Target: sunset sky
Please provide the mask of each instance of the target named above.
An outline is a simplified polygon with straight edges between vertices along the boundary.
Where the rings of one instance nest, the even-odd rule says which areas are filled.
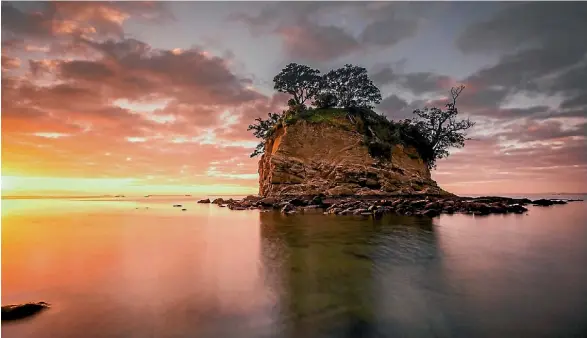
[[[302,63],[325,71],[350,63],[365,67],[385,98],[376,110],[395,120],[412,116],[411,111],[444,98],[451,86],[461,82],[467,86],[458,103],[461,113],[477,122],[465,147],[439,162],[433,177],[444,189],[459,194],[587,192],[587,56],[587,2],[534,2],[530,3],[464,2],[411,3],[369,2],[113,2],[2,2],[2,194],[215,194],[245,194],[258,192],[257,158],[248,158],[258,141],[246,129],[254,118],[281,111],[288,96],[274,93],[271,79],[289,62]]]

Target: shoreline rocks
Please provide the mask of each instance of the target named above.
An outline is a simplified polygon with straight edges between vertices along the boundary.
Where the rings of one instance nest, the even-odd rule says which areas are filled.
[[[248,196],[241,200],[224,201],[230,210],[244,210],[259,209],[263,211],[276,210],[288,215],[313,211],[321,211],[326,215],[347,215],[380,217],[385,214],[395,214],[409,216],[436,217],[442,214],[467,214],[477,216],[484,216],[492,214],[525,214],[528,210],[527,205],[548,207],[547,206],[567,204],[569,202],[582,200],[542,199],[534,200],[492,196],[476,197],[465,197],[429,195],[428,196],[416,195],[399,196],[384,198],[380,196],[347,196],[329,197],[322,195],[307,195],[309,196],[286,197],[270,197]]]
[[[37,314],[46,309],[50,308],[50,304],[43,302],[38,302],[34,303],[28,303],[13,305],[7,305],[1,307],[1,317],[2,321],[9,321],[23,319]]]

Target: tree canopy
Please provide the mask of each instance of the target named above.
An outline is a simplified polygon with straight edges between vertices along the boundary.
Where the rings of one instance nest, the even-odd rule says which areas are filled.
[[[319,70],[313,69],[307,66],[294,63],[290,63],[278,74],[273,78],[274,85],[274,89],[280,92],[291,94],[295,105],[302,105],[309,99],[313,98],[322,88],[322,79]]]
[[[373,83],[369,77],[366,69],[362,67],[346,64],[344,67],[331,71],[325,75],[323,90],[335,96],[338,101],[338,105],[344,108],[357,107],[364,107],[373,108],[373,104],[379,104],[382,98],[380,91]]]
[[[338,103],[338,99],[337,98],[334,94],[326,92],[316,95],[315,101],[311,103],[317,108],[320,109],[331,108],[336,107]]]

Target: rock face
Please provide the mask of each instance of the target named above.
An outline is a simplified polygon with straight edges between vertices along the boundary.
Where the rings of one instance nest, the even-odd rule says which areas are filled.
[[[299,196],[323,194],[327,196],[371,195],[376,196],[409,195],[431,195],[450,196],[451,194],[441,189],[431,177],[427,164],[422,160],[415,149],[398,144],[392,149],[391,158],[374,158],[370,154],[363,135],[353,129],[350,122],[341,119],[337,124],[325,123],[311,123],[301,120],[291,125],[279,127],[265,145],[265,151],[259,163],[259,195],[266,197]]]

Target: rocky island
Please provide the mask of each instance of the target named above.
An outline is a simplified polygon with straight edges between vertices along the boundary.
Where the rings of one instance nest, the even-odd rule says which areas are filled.
[[[364,135],[350,119],[347,111],[331,109],[315,112],[314,119],[308,120],[301,118],[286,125],[279,125],[271,137],[265,141],[265,151],[259,162],[259,196],[249,196],[242,200],[228,200],[216,199],[210,203],[222,205],[234,210],[260,209],[265,210],[277,209],[286,214],[293,214],[298,212],[321,211],[326,214],[345,215],[378,216],[388,213],[433,217],[445,213],[463,213],[475,215],[502,214],[512,213],[521,214],[527,211],[526,205],[536,205],[547,206],[567,203],[562,200],[540,200],[518,199],[499,197],[459,197],[442,189],[431,177],[430,169],[415,147],[401,143],[393,144],[386,157],[375,156]],[[200,203],[211,202],[203,199]],[[376,114],[367,110],[366,114]]]
[[[302,65],[289,64],[274,78],[275,90],[293,95],[288,104],[288,109],[279,114],[270,112],[268,120],[258,119],[249,128],[261,141],[252,156],[262,155],[259,162],[259,196],[251,196],[239,201],[218,199],[211,202],[235,210],[242,210],[258,208],[268,210],[277,209],[286,214],[318,210],[326,214],[345,215],[380,216],[386,213],[434,217],[442,213],[464,213],[476,215],[525,213],[529,204],[544,206],[568,203],[563,200],[542,200],[516,199],[500,197],[460,197],[444,190],[431,178],[431,169],[435,169],[437,160],[448,156],[451,147],[463,147],[466,140],[466,130],[475,125],[469,119],[457,120],[458,110],[455,102],[465,86],[453,88],[445,110],[433,108],[414,111],[414,120],[392,121],[374,111],[372,105],[380,102],[381,94],[368,77],[365,68],[349,65],[320,76],[319,71]],[[310,99],[314,99],[310,108],[304,104]],[[208,199],[198,203],[211,203]]]

